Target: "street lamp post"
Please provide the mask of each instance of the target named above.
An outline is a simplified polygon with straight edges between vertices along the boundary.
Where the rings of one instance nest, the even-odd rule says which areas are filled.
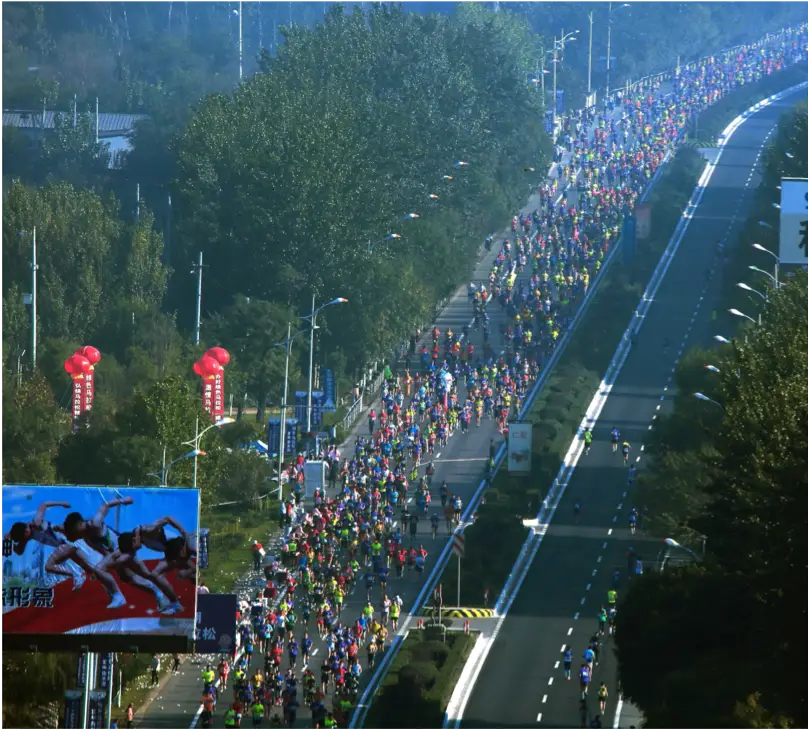
[[[167,463],[166,464],[167,448],[168,447],[164,446],[161,468],[160,473],[154,472],[147,474],[154,477],[159,477],[160,481],[160,488],[167,488],[167,478],[170,467],[182,460],[189,458],[195,457],[203,454],[195,449]]]
[[[612,19],[612,2],[609,2],[607,25],[607,42],[606,65],[606,97],[608,98],[610,90],[611,57],[611,41]],[[623,3],[618,9],[629,7],[630,3]]]
[[[670,554],[671,549],[681,549],[683,550],[692,556],[695,562],[700,562],[699,557],[690,549],[682,545],[672,538],[665,538],[664,542],[667,548],[660,566],[660,572],[664,571],[665,565]]]
[[[308,382],[307,405],[307,433],[311,432],[312,391],[313,383],[313,366],[314,344],[314,337],[316,326],[316,317],[319,312],[328,307],[337,304],[345,303],[349,300],[345,298],[339,297],[315,309],[316,296],[312,294],[312,309],[311,314],[303,319],[310,319],[310,344],[309,363]]]
[[[401,235],[395,233],[391,233],[381,238],[371,242],[369,241],[367,245],[367,249],[368,253],[371,253],[373,249],[377,244],[382,242],[386,240],[399,239],[401,238]]]
[[[284,347],[286,353],[285,360],[285,369],[283,391],[281,402],[281,411],[280,436],[278,459],[278,478],[279,502],[283,501],[282,481],[281,477],[285,452],[286,424],[286,417],[288,389],[289,365],[293,338],[291,334],[291,323],[288,323],[287,340],[274,345]]]
[[[773,280],[774,278],[775,288],[779,288],[779,270],[780,258],[772,251],[759,244],[755,243],[752,246],[752,247],[768,254],[774,258],[775,262],[774,275]]]
[[[235,422],[234,418],[226,417],[222,418],[214,423],[205,428],[200,433],[199,428],[199,418],[197,417],[195,423],[195,435],[192,441],[183,442],[183,445],[191,446],[193,449],[186,457],[194,457],[194,462],[193,481],[192,485],[195,490],[197,488],[198,460],[198,455],[206,455],[199,448],[201,437],[212,428],[219,427]]]
[[[553,125],[553,139],[555,139],[555,135],[557,115],[557,67],[559,62],[558,53],[559,45],[563,51],[565,42],[575,40],[575,36],[579,31],[577,30],[564,35],[559,39],[554,39],[552,52],[553,56],[553,113],[552,117]]]
[[[204,266],[203,263],[203,253],[200,251],[198,255],[198,263],[192,264],[191,273],[197,275],[196,309],[196,313],[194,333],[194,341],[195,345],[199,345],[200,337],[201,315],[202,291],[202,275]]]
[[[742,318],[744,318],[748,320],[754,324],[758,324],[755,319],[734,308],[732,308],[727,311],[735,316]]]
[[[588,60],[587,94],[591,97],[592,81],[592,61],[593,39],[593,23],[594,11],[589,11],[589,37]]]
[[[716,406],[723,411],[723,405],[715,400],[707,396],[700,392],[695,392],[693,396],[702,401],[710,403]]]

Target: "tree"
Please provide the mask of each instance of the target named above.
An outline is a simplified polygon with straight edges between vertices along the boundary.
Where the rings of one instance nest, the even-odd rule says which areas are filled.
[[[66,413],[58,407],[47,383],[42,376],[24,377],[18,385],[14,376],[4,367],[3,375],[3,483],[55,483],[56,471],[53,461],[63,438],[69,433],[70,422]]]
[[[206,323],[205,330],[209,343],[222,346],[230,352],[232,359],[227,369],[226,384],[231,382],[231,392],[246,393],[257,401],[257,422],[263,422],[264,409],[271,392],[276,403],[281,401],[284,378],[285,349],[276,345],[287,338],[287,322],[295,319],[289,308],[272,302],[237,297],[235,303]],[[294,358],[290,360],[290,400],[293,400],[294,387],[299,378],[297,347],[298,340],[293,346]],[[297,329],[296,321],[293,325],[293,334]],[[240,397],[238,401],[239,411],[242,403]]]

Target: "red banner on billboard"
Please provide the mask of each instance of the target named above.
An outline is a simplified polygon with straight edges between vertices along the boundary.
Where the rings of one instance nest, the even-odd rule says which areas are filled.
[[[213,409],[212,413],[215,422],[223,417],[224,413],[224,393],[225,389],[224,380],[224,370],[214,376]]]

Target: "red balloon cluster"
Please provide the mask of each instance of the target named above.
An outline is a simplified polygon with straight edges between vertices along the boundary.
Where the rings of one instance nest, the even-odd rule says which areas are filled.
[[[94,347],[90,346],[84,346],[75,352],[76,355],[80,355],[86,358],[93,366],[97,364],[101,359],[101,355],[99,351]]]
[[[202,357],[194,364],[193,369],[196,375],[204,378],[208,377],[212,377],[223,372],[223,368],[230,362],[230,354],[224,349],[219,346],[208,349]]]
[[[84,355],[77,353],[67,358],[64,363],[65,371],[73,377],[79,377],[85,375],[91,371],[92,365],[91,361]]]

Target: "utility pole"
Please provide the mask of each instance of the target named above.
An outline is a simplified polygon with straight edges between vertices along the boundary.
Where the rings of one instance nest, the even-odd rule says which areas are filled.
[[[139,223],[140,219],[140,209],[141,205],[140,190],[140,185],[138,182],[136,185],[136,222]]]
[[[316,324],[315,294],[312,294],[312,306],[310,340],[309,365],[308,380],[307,409],[307,433],[311,433],[312,407],[313,369],[314,339]]]
[[[283,501],[283,491],[281,478],[285,453],[286,425],[286,418],[288,387],[289,364],[291,352],[291,322],[288,326],[286,345],[285,370],[284,381],[280,412],[281,417],[280,430],[280,438],[278,460],[278,499],[281,504]]]
[[[239,80],[242,81],[243,79],[243,38],[242,27],[243,29],[242,20],[242,4],[241,0],[239,0],[239,7],[238,11],[239,21]]]
[[[37,274],[38,268],[37,261],[36,238],[36,226],[34,226],[32,233],[32,298],[31,317],[32,345],[32,370],[36,370],[37,358]]]
[[[95,141],[97,146],[99,143],[99,124],[100,120],[99,105],[99,100],[96,96],[96,112],[95,135]]]
[[[590,11],[589,16],[589,43],[588,66],[588,75],[587,94],[591,96],[592,84],[592,62],[593,40],[593,11]]]
[[[196,310],[196,315],[194,335],[194,341],[195,345],[199,345],[200,339],[201,310],[202,296],[202,286],[203,262],[203,254],[200,250],[198,257],[198,262],[193,264],[191,274],[196,273],[197,277]]]
[[[606,97],[608,98],[610,90],[611,50],[611,46],[612,2],[609,2],[608,7],[607,49],[606,56]]]
[[[557,109],[557,85],[558,43],[556,39],[554,39],[553,52],[553,96],[552,119],[553,123],[552,136],[554,142],[555,140]]]

